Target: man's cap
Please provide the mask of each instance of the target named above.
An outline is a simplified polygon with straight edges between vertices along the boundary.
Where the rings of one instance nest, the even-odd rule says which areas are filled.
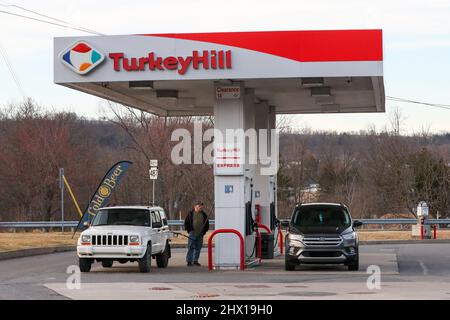
[[[195,205],[202,205],[203,206],[204,205],[202,201],[199,200],[195,202]]]

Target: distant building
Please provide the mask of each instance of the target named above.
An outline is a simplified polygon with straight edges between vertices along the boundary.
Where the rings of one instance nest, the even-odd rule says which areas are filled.
[[[297,202],[301,203],[316,202],[318,201],[320,193],[320,185],[318,184],[310,184],[308,187],[301,189],[299,193],[297,195]]]

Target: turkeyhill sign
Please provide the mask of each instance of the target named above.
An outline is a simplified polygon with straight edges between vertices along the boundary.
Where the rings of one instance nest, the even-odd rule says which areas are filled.
[[[205,69],[232,69],[232,57],[231,50],[205,50],[200,53],[195,49],[190,56],[177,56],[159,57],[154,52],[150,52],[147,56],[139,57],[126,57],[123,52],[119,52],[109,53],[109,58],[113,60],[114,68],[116,72],[124,71],[129,72],[133,71],[176,70],[181,75],[185,74],[190,67],[196,70],[200,68]]]

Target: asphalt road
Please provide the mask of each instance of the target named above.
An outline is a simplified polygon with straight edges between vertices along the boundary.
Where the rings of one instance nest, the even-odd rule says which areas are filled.
[[[222,298],[239,297],[252,297],[261,298],[261,289],[266,288],[264,297],[276,296],[281,299],[290,298],[318,297],[323,298],[361,298],[365,292],[368,299],[375,292],[367,291],[366,284],[368,276],[366,270],[369,265],[379,265],[381,270],[381,281],[384,291],[380,290],[377,298],[421,298],[413,293],[424,295],[429,298],[443,298],[450,299],[450,243],[427,243],[425,244],[366,245],[360,246],[361,262],[360,271],[350,272],[343,266],[303,266],[292,272],[285,271],[283,257],[272,260],[264,260],[262,265],[242,271],[217,271],[209,272],[206,265],[206,252],[202,252],[201,267],[187,267],[184,262],[185,249],[173,249],[173,256],[167,269],[157,269],[155,263],[150,274],[141,274],[137,272],[137,264],[115,264],[113,268],[103,269],[99,263],[95,264],[91,272],[81,275],[82,286],[90,290],[76,290],[68,291],[65,286],[68,275],[66,271],[69,265],[77,265],[77,258],[75,252],[66,252],[0,261],[0,299],[44,299],[91,298],[85,295],[91,292],[95,298],[119,298],[114,293],[120,287],[122,298],[125,290],[130,290],[129,298],[145,299],[160,298],[199,298],[192,294],[201,287],[202,292],[215,292],[210,295]],[[161,287],[168,290],[162,294],[156,291]],[[149,294],[150,289],[155,290],[154,295]]]

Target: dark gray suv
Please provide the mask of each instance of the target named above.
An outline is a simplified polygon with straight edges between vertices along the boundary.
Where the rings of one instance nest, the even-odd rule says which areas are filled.
[[[358,220],[353,221],[347,207],[341,204],[327,203],[311,203],[307,204],[300,204],[295,207],[292,217],[288,225],[288,232],[286,236],[285,270],[294,270],[296,265],[303,264],[343,264],[347,265],[349,270],[358,270],[359,266],[359,261],[358,238],[354,228],[363,224]]]

